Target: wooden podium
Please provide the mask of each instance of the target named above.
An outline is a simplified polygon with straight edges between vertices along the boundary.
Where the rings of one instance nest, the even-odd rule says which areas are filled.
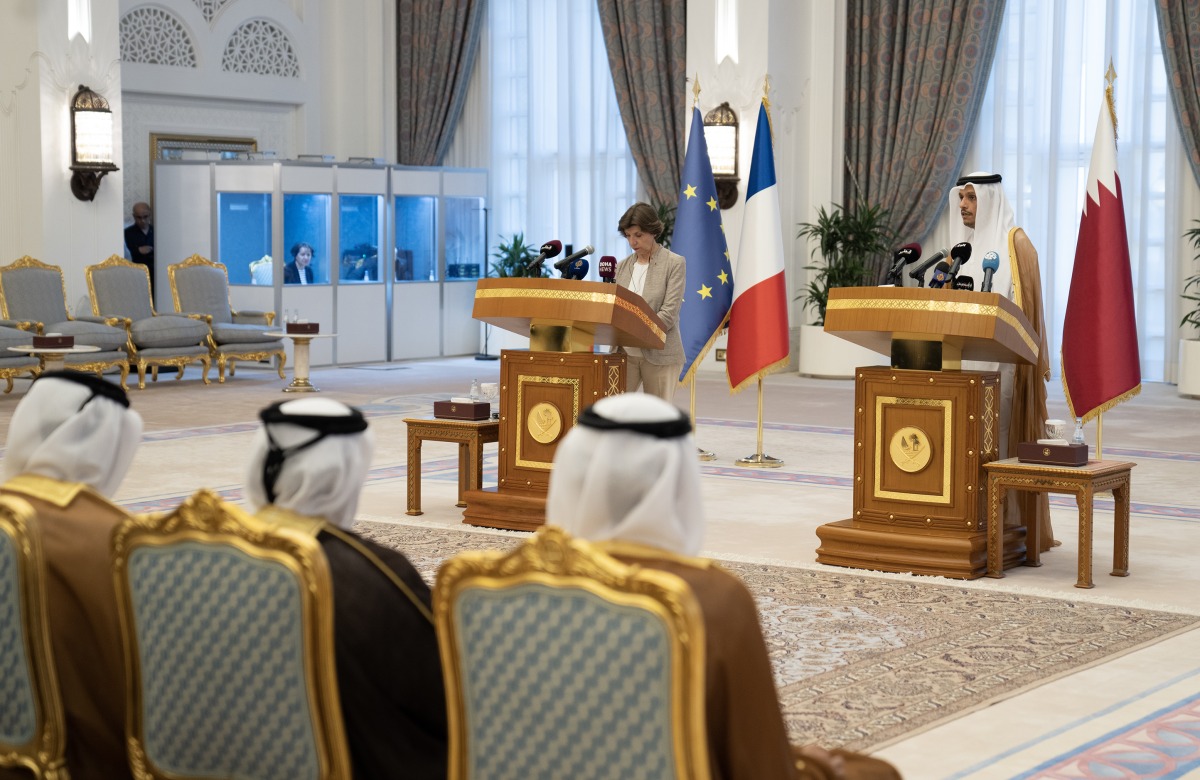
[[[856,369],[853,517],[818,527],[817,562],[866,569],[970,578],[986,575],[987,524],[985,464],[999,458],[999,373],[961,370],[962,359],[1014,363],[1036,363],[1039,344],[1028,321],[1017,305],[999,294],[943,289],[874,287],[831,289],[824,330],[891,357],[890,365]],[[1024,528],[1014,522],[1004,530],[1005,568],[1025,560]]]
[[[496,528],[530,530],[544,524],[546,496],[556,445],[572,426],[581,410],[602,397],[625,392],[625,355],[594,352],[595,344],[662,349],[667,328],[642,298],[628,289],[609,283],[541,278],[493,278],[478,281],[472,317],[489,324],[530,338],[530,350],[502,350],[501,363],[498,484],[496,488],[466,491],[463,523]]]

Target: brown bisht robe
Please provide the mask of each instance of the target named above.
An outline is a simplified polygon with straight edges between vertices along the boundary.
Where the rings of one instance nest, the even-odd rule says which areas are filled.
[[[789,744],[754,598],[739,580],[710,560],[677,556],[661,549],[621,542],[601,542],[597,546],[627,564],[666,571],[683,579],[694,592],[705,621],[706,718],[711,780],[833,780],[840,777],[850,780],[882,780],[901,777],[889,763],[846,751],[835,751],[831,754],[814,747],[796,748]]]
[[[47,571],[45,581],[49,631],[66,724],[66,764],[73,780],[115,780],[132,777],[125,748],[126,678],[109,543],[113,530],[130,515],[82,483],[69,483],[29,474],[17,476],[0,487],[0,492],[15,495],[29,502],[36,511]],[[27,778],[31,776],[14,770],[0,770],[0,778]]]
[[[1014,299],[1033,327],[1040,348],[1037,366],[1019,364],[1015,366],[1014,384],[1007,453],[1015,457],[1017,443],[1035,441],[1046,436],[1045,422],[1048,416],[1046,383],[1051,375],[1042,300],[1042,291],[1037,252],[1022,228],[1013,228],[1009,233],[1009,252],[1014,282]],[[1011,492],[1022,519],[1036,519],[1040,552],[1044,552],[1054,545],[1047,493]]]

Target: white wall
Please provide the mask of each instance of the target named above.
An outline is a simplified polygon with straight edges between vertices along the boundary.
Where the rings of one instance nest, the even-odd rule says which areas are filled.
[[[70,192],[70,100],[82,83],[106,98],[115,115],[120,117],[121,101],[115,25],[116,0],[93,0],[90,41],[79,35],[69,41],[67,0],[8,0],[0,13],[0,192],[0,207],[4,216],[0,230],[0,263],[8,263],[25,254],[64,268],[69,302],[76,304],[87,293],[82,268],[121,250],[121,172],[106,176],[93,202],[78,201]],[[116,128],[115,145],[120,146],[120,129]]]
[[[731,256],[738,252],[746,186],[759,107],[763,94],[764,77],[770,76],[769,98],[784,244],[792,336],[792,362],[796,360],[798,326],[811,320],[793,298],[807,283],[809,248],[795,238],[798,223],[813,220],[819,206],[841,201],[842,178],[845,0],[738,0],[738,60],[716,61],[715,44],[717,0],[691,0],[688,7],[687,78],[699,77],[701,89],[698,105],[702,114],[727,101],[739,116],[739,202],[722,214]],[[716,362],[716,348],[706,358],[700,370],[724,372],[724,365]],[[715,347],[724,349],[725,341],[721,336]]]

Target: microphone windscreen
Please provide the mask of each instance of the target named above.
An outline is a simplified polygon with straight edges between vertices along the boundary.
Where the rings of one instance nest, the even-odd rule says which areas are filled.
[[[961,242],[953,246],[950,252],[951,258],[957,261],[961,264],[971,257],[972,247],[970,243],[966,242]]]
[[[562,250],[562,243],[558,240],[551,240],[542,245],[540,252],[544,254],[547,259],[557,256]]]
[[[975,289],[974,280],[971,276],[960,275],[955,278],[953,286],[954,289],[972,291]]]
[[[918,243],[915,242],[904,245],[898,250],[897,255],[904,252],[906,258],[905,262],[908,263],[914,262],[920,258],[922,253],[922,246]]]
[[[944,261],[940,261],[936,266],[932,277],[930,281],[930,287],[943,287],[950,278],[950,265]]]
[[[994,251],[990,251],[984,255],[982,262],[982,266],[984,270],[998,270],[999,266],[999,255]]]

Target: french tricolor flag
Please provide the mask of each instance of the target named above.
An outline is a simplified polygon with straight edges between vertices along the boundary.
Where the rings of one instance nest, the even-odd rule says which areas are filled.
[[[786,290],[783,237],[769,122],[765,102],[760,107],[755,136],[739,251],[733,263],[734,290],[729,319],[727,349],[727,375],[733,392],[738,392],[751,382],[786,365],[789,358],[789,330]]]

